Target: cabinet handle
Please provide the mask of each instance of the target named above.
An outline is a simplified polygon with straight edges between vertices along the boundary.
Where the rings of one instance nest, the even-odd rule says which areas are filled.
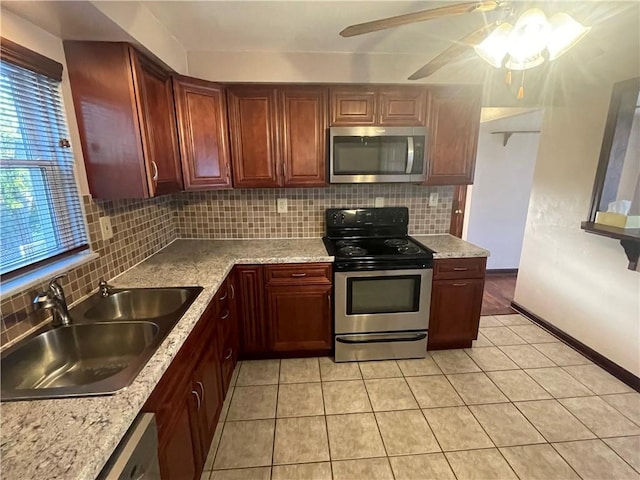
[[[157,184],[158,178],[158,170],[156,162],[152,160],[153,161],[151,161],[154,173],[153,174],[152,180],[153,180],[155,184]]]
[[[307,274],[305,273],[291,273],[290,277],[306,277]]]
[[[453,270],[456,271],[466,271],[469,269],[465,267],[454,267]]]
[[[227,360],[231,358],[233,352],[231,348],[230,348],[227,355],[224,358],[224,360]]]
[[[197,409],[199,412],[201,405],[201,400],[199,394],[194,390],[193,389],[191,393],[195,395],[197,400]]]
[[[466,283],[454,283],[451,285],[457,287],[461,286],[465,286],[468,284]]]
[[[234,299],[235,297],[235,289],[233,284],[228,285],[230,286],[231,290],[231,299]]]
[[[456,214],[461,214],[464,212],[460,209],[457,209],[453,212]]]
[[[331,296],[329,293],[328,298],[328,303],[329,311],[331,311],[331,304],[332,306],[331,300]]]
[[[225,295],[219,298],[219,301],[222,301],[226,299],[228,295],[228,290],[226,293],[225,291]]]
[[[224,320],[228,318],[230,314],[230,312],[228,309],[225,314],[221,317],[221,320]]]
[[[202,397],[201,399],[203,403],[205,399],[205,389],[203,384],[201,381],[197,381],[196,384],[197,385],[199,386],[201,390]]]

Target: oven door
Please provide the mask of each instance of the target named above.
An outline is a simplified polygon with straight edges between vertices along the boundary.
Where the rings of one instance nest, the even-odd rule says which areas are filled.
[[[410,270],[397,270],[342,272],[335,272],[335,333],[363,333],[420,330],[428,330],[433,269],[412,269]]]

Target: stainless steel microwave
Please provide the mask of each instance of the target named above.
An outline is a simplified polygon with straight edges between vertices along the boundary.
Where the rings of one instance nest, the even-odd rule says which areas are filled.
[[[398,183],[403,182],[420,183],[425,180],[426,168],[426,151],[427,131],[425,127],[366,127],[330,127],[330,183]]]

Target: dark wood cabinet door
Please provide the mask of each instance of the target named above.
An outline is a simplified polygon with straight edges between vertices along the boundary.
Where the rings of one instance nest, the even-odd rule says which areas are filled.
[[[216,337],[215,318],[206,319],[212,323],[211,333],[205,336],[202,343],[202,354],[192,376],[192,388],[196,395],[196,410],[199,421],[200,442],[202,455],[205,459],[216,428],[223,401],[221,369]]]
[[[230,157],[228,141],[227,107],[224,86],[187,77],[174,77],[174,89],[177,119],[180,143],[180,154],[185,190],[197,190],[231,188],[230,165]]]
[[[268,317],[271,334],[271,352],[330,351],[332,344],[331,285],[307,285],[294,287],[289,286],[275,287],[267,287],[267,299]]]
[[[284,186],[326,186],[326,139],[327,117],[327,89],[323,87],[312,87],[296,86],[294,87],[281,87],[279,91],[280,109],[282,117],[281,134],[281,140],[284,182]]]
[[[174,421],[165,437],[165,441],[159,444],[158,450],[161,478],[165,480],[190,480],[199,478],[199,461],[196,457],[197,447],[194,443],[192,435],[192,420],[190,416],[191,388],[182,390],[180,401],[173,406]]]
[[[331,126],[376,125],[376,92],[375,88],[359,87],[346,87],[336,87],[330,89],[330,104]]]
[[[430,88],[429,92],[427,124],[430,132],[430,139],[428,147],[427,175],[425,183],[429,185],[445,185],[472,184],[474,173],[479,130],[482,95],[482,89],[478,86],[439,86]]]
[[[134,75],[134,83],[139,93],[137,97],[142,135],[142,146],[144,153],[146,167],[149,178],[149,188],[151,196],[182,191],[183,185],[179,154],[172,83],[170,74],[129,47]]]
[[[457,279],[453,280],[438,280],[433,282],[428,341],[428,349],[457,348],[466,348],[471,347],[473,341],[477,336],[483,295],[484,279]]]
[[[280,185],[281,176],[277,170],[279,159],[279,148],[277,108],[277,91],[275,87],[267,86],[235,86],[228,88],[229,127],[230,131],[233,173],[233,183],[236,188],[255,187],[276,187]]]
[[[240,341],[240,350],[243,356],[259,356],[267,352],[269,347],[269,336],[264,311],[264,288],[263,266],[235,266],[236,284],[235,284],[238,303],[238,309]]]
[[[426,118],[427,91],[425,87],[400,87],[396,88],[382,87],[378,91],[378,124],[384,126],[425,126]]]

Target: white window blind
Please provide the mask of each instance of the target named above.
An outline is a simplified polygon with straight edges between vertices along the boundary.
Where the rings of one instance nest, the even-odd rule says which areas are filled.
[[[69,147],[67,126],[61,98],[59,81],[0,59],[0,274],[4,275],[45,260],[88,247],[87,237],[80,200],[74,176],[73,155]]]

